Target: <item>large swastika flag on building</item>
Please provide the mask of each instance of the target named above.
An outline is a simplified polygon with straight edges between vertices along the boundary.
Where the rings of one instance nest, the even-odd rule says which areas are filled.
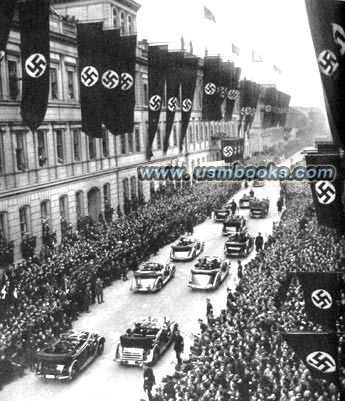
[[[17,0],[1,0],[0,3],[0,57],[3,57],[6,47],[13,18]]]
[[[241,162],[243,161],[244,151],[244,138],[229,138],[221,141],[222,152],[222,156],[223,160],[227,163]]]
[[[336,170],[336,178],[332,181],[323,180],[313,181],[310,182],[315,209],[319,224],[335,228],[340,231],[344,231],[345,220],[342,201],[343,187],[342,173],[340,155],[338,154],[328,154],[310,153],[305,156],[307,167],[307,174],[312,173],[312,169],[316,166],[322,165],[327,166],[333,166]]]
[[[50,6],[48,1],[44,0],[38,0],[34,1],[28,1],[25,3],[19,3],[19,12],[21,39],[22,73],[22,94],[21,111],[23,120],[29,127],[33,131],[39,127],[45,116],[47,108],[49,92],[49,76],[50,72],[49,67],[50,62],[49,21]]]
[[[100,73],[101,94],[102,106],[101,110],[103,123],[110,132],[115,135],[118,131],[119,125],[119,105],[120,83],[120,61],[119,63],[120,55],[120,29],[114,30],[104,30],[104,51],[102,59],[102,67]]]
[[[305,0],[311,33],[313,41],[318,65],[323,86],[327,113],[334,142],[345,147],[345,104],[344,100],[345,96],[345,18],[345,3],[342,1],[326,0]]]
[[[235,67],[232,63],[230,85],[228,89],[226,101],[225,114],[225,119],[229,121],[232,119],[232,116],[235,103],[239,96],[239,81],[241,73],[241,69],[239,67]]]
[[[182,68],[181,95],[182,100],[181,109],[181,128],[180,147],[180,151],[182,151],[184,141],[188,127],[193,106],[195,89],[196,85],[197,70],[198,66],[198,58],[195,56],[189,55],[184,57],[184,64]]]
[[[312,376],[317,379],[322,379],[336,383],[338,375],[338,362],[337,349],[338,345],[337,334],[332,332],[328,333],[322,332],[293,332],[283,334],[284,339],[306,366],[309,370]]]
[[[165,154],[168,150],[169,144],[169,140],[174,120],[176,110],[179,105],[179,93],[181,81],[182,71],[181,71],[184,54],[183,52],[172,52],[167,54],[167,64],[166,89],[167,93],[166,116],[166,125],[164,141],[163,146],[163,150]]]
[[[203,120],[208,121],[214,121],[218,119],[219,115],[218,89],[220,81],[220,66],[221,60],[219,56],[210,56],[204,58],[204,66],[203,89],[203,103],[202,112]]]
[[[104,56],[103,51],[103,23],[87,23],[85,24],[78,24],[77,29],[77,43],[79,59],[80,102],[81,104],[82,129],[88,136],[102,138],[102,120],[101,109],[102,105],[100,83],[100,74],[102,67],[102,60]]]
[[[137,35],[122,36],[120,41],[121,45],[120,55],[121,71],[120,82],[119,113],[119,125],[120,127],[119,134],[130,133],[134,131],[134,119],[135,97],[135,73],[136,59]]]
[[[161,45],[159,46],[149,46],[148,55],[148,83],[149,103],[148,107],[149,115],[148,140],[147,154],[148,160],[152,155],[152,146],[156,133],[163,101],[165,81],[166,77],[166,66],[168,47],[167,45]]]
[[[338,274],[334,272],[298,272],[297,275],[299,281],[302,287],[305,304],[305,310],[308,317],[312,322],[320,324],[326,328],[335,329],[337,317],[338,317],[338,310],[337,303],[339,299],[339,285]]]

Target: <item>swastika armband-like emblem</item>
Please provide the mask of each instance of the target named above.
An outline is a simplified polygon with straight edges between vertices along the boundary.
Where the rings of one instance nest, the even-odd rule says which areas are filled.
[[[319,67],[322,73],[329,76],[333,75],[339,66],[339,62],[338,62],[337,58],[333,52],[327,49],[328,50],[324,50],[319,54],[318,59]]]
[[[236,100],[238,96],[238,90],[234,89],[230,89],[228,92],[228,96],[227,94],[229,100]]]
[[[225,146],[223,149],[223,153],[224,157],[231,157],[233,153],[233,148],[230,146]]]
[[[177,105],[177,98],[175,97],[171,97],[170,99],[169,97],[168,104],[168,110],[172,112],[176,111]]]
[[[46,58],[41,54],[40,53],[36,53],[31,55],[26,59],[25,64],[25,70],[28,75],[33,78],[38,78],[42,76],[46,70],[47,64]]]
[[[158,95],[154,95],[150,98],[149,105],[149,106],[152,111],[156,111],[160,110],[161,106],[161,97]]]
[[[311,298],[314,305],[318,308],[323,310],[328,309],[332,306],[333,302],[332,301],[332,297],[329,292],[323,289],[318,289],[312,292]]]
[[[131,74],[125,72],[121,74],[121,81],[120,86],[121,90],[126,91],[130,89],[133,86],[134,80]]]
[[[188,98],[187,98],[183,100],[182,104],[182,108],[183,112],[189,112],[191,110],[192,106],[192,101]]]
[[[330,373],[335,372],[336,368],[336,364],[334,358],[330,355],[328,353],[321,351],[317,351],[308,355],[306,358],[307,363],[314,368],[324,373]]]
[[[87,66],[85,67],[84,67],[81,73],[81,82],[84,86],[89,87],[90,87],[94,86],[97,82],[99,78],[99,74],[96,68],[92,66]]]
[[[334,186],[331,182],[325,181],[318,181],[315,185],[315,189],[317,197],[319,203],[326,205],[330,204],[335,200],[336,196],[336,190]]]
[[[110,90],[115,88],[118,86],[119,82],[119,77],[117,73],[115,71],[111,70],[107,70],[102,76],[102,83],[104,87]]]
[[[215,94],[216,93],[216,89],[217,89],[215,84],[211,82],[206,84],[204,90],[207,95],[211,96]]]

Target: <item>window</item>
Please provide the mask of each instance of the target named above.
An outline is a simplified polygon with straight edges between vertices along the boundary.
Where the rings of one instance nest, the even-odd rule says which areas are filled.
[[[195,127],[196,142],[197,143],[199,143],[199,127],[197,123]]]
[[[131,133],[126,134],[128,135],[128,150],[129,152],[133,152],[133,134]]]
[[[128,15],[127,19],[128,25],[128,34],[133,34],[134,32],[133,19],[131,15]]]
[[[121,154],[126,154],[126,135],[124,134],[120,136],[120,142],[121,150]]]
[[[161,132],[159,127],[157,130],[156,136],[157,138],[157,149],[161,149],[162,148],[161,137]]]
[[[205,125],[205,140],[208,141],[208,127],[209,126]]]
[[[68,200],[67,195],[64,195],[59,198],[59,206],[60,218],[65,220],[68,221]]]
[[[76,213],[78,218],[82,216],[84,216],[84,208],[83,193],[82,191],[78,191],[75,196],[76,202]]]
[[[104,184],[103,188],[104,204],[104,205],[109,204],[111,203],[110,194],[110,184],[108,183],[106,184]]]
[[[146,105],[147,107],[148,103],[148,86],[145,82],[145,84],[143,84],[143,89],[144,97],[143,102],[144,100],[144,105]]]
[[[17,65],[17,61],[12,60],[8,60],[8,65],[9,85],[9,90],[10,98],[15,101],[18,97],[19,93],[18,80],[17,69],[18,69]]]
[[[132,198],[136,196],[137,185],[136,181],[136,177],[134,176],[132,176],[130,180],[131,188],[131,194]]]
[[[104,158],[109,156],[109,144],[108,131],[105,129],[103,129],[102,132],[102,150]]]
[[[125,16],[124,12],[120,12],[120,31],[122,35],[126,33],[126,27]]]
[[[173,131],[173,144],[174,146],[178,146],[177,132],[177,128],[174,124]]]
[[[50,73],[51,99],[54,100],[58,99],[58,86],[57,69],[55,68],[50,68]]]
[[[189,127],[189,133],[190,143],[194,143],[194,136],[193,132],[192,127]]]
[[[112,9],[112,23],[113,27],[117,28],[118,26],[118,13],[116,8],[114,6]]]
[[[44,167],[46,165],[47,159],[46,152],[45,139],[45,135],[44,131],[38,131],[37,134],[37,146],[38,158],[38,162],[40,167]]]
[[[5,212],[0,212],[0,239],[8,239],[8,235],[7,218],[7,213]]]
[[[68,95],[68,99],[73,100],[75,99],[75,71],[71,70],[67,70],[67,83]]]
[[[30,225],[29,218],[30,220],[29,210],[29,206],[24,206],[19,209],[19,210],[20,230],[22,239],[27,233],[31,232],[30,231]]]
[[[0,129],[0,174],[1,174],[5,172],[4,157],[3,151],[3,147],[1,131]]]
[[[124,178],[126,179],[123,179],[123,189],[124,199],[129,199],[129,187],[128,178]]]
[[[64,149],[63,138],[63,134],[62,130],[56,130],[56,146],[57,158],[57,162],[61,164],[64,163]]]
[[[141,151],[140,136],[140,131],[139,127],[135,127],[135,142],[136,152],[140,152]]]
[[[141,200],[145,200],[144,199],[143,182],[141,180],[137,180],[137,185],[139,201]]]
[[[73,144],[74,160],[76,161],[80,161],[80,130],[78,129],[74,129],[72,130],[73,136]]]
[[[92,160],[96,158],[96,141],[94,137],[88,137],[89,145],[89,159]]]
[[[3,95],[2,82],[2,73],[0,68],[0,99],[3,99]]]
[[[41,217],[42,219],[46,219],[50,217],[50,202],[49,200],[45,200],[41,202]]]
[[[22,132],[17,132],[16,135],[16,164],[17,170],[24,170],[26,166],[25,165],[24,145],[24,133]]]
[[[204,128],[203,124],[201,124],[200,129],[200,139],[203,143],[204,139]]]

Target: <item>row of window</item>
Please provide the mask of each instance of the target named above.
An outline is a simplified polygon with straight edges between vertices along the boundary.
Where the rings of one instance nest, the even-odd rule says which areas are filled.
[[[135,26],[134,17],[130,14],[126,14],[123,10],[119,11],[116,7],[112,7],[112,24],[114,28],[120,28],[120,31],[122,35],[130,34],[134,34],[135,32]]]

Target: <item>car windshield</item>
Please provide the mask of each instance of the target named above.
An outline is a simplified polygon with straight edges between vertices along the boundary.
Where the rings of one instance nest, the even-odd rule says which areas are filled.
[[[201,258],[195,266],[198,270],[211,270],[218,269],[220,266],[220,261],[214,258],[210,258],[204,257],[206,258]]]
[[[190,238],[182,238],[178,241],[177,245],[180,246],[185,246],[190,245],[195,241]]]
[[[146,264],[142,266],[140,270],[145,271],[158,271],[162,269],[163,267],[163,266],[157,263],[146,263]]]

